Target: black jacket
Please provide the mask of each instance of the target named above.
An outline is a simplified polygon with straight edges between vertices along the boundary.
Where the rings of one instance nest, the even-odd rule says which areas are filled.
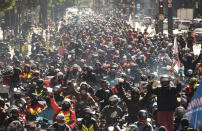
[[[129,114],[128,118],[128,122],[131,123],[133,123],[138,120],[137,115],[139,110],[144,109],[146,109],[149,104],[150,104],[150,100],[149,99],[151,95],[151,93],[147,93],[143,98],[137,101],[134,101],[132,98],[131,100],[126,97],[122,88],[117,88],[118,90],[118,96],[122,98],[122,100],[126,103],[128,110],[128,114]]]
[[[90,120],[83,118],[85,119],[82,119],[80,126],[79,124],[79,129],[82,131],[86,130],[87,128],[87,130],[96,131],[98,130],[98,126],[96,120],[93,118],[90,119]]]
[[[105,122],[108,124],[112,124],[112,125],[116,123],[118,119],[119,121],[120,117],[121,119],[123,115],[123,112],[121,108],[117,106],[110,106],[108,105],[104,107],[104,108],[101,112],[101,118],[107,121]]]
[[[181,84],[177,84],[177,87],[170,87],[168,88],[158,87],[154,89],[152,89],[150,90],[152,94],[156,94],[157,96],[157,101],[158,111],[167,111],[171,110],[174,111],[177,105],[177,94],[180,92],[181,88]]]

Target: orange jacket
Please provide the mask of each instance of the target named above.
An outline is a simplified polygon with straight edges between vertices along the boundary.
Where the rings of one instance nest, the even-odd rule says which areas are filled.
[[[67,111],[62,110],[62,108],[57,105],[54,98],[51,98],[51,105],[54,111],[55,111],[55,116],[54,114],[53,121],[57,120],[56,119],[56,116],[59,114],[64,114],[65,118],[65,121],[67,125],[71,127],[71,129],[74,129],[76,125],[76,117],[75,112],[71,109],[70,109]],[[69,122],[71,121],[72,119],[74,122],[70,124]]]

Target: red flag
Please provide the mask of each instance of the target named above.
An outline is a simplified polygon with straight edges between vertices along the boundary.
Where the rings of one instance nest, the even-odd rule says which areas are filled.
[[[92,43],[86,57],[86,65],[88,62],[88,60],[91,53],[92,51],[93,45]]]
[[[174,68],[174,69],[178,72],[180,68],[180,62],[178,52],[179,52],[177,39],[176,36],[174,40],[173,54],[176,55],[176,59],[174,56],[173,60],[174,59],[173,61],[176,61]]]

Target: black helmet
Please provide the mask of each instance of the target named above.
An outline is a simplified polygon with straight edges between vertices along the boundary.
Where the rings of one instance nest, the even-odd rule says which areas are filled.
[[[41,73],[37,70],[33,72],[33,76],[36,77],[38,77],[40,74]]]
[[[4,107],[5,105],[5,101],[2,99],[0,99],[0,107]]]
[[[147,117],[148,115],[146,110],[140,110],[138,113],[138,118],[140,121],[143,120],[147,120]]]
[[[24,68],[26,68],[30,69],[31,68],[29,64],[25,64]]]
[[[193,59],[193,58],[192,54],[188,54],[186,58],[188,59],[186,60],[192,61]]]
[[[16,68],[14,68],[13,71],[14,74],[20,74],[22,72],[20,68],[18,67]]]
[[[88,107],[87,107],[83,109],[84,114],[92,114],[92,112],[90,108]]]
[[[19,113],[19,109],[15,107],[13,108],[12,108],[10,112],[11,114],[15,114]]]
[[[176,108],[175,112],[176,116],[180,117],[184,117],[183,116],[185,112],[185,108],[182,106],[180,106]]]
[[[140,76],[140,81],[147,81],[147,76],[143,74]]]
[[[138,101],[140,97],[140,93],[139,89],[135,87],[136,88],[132,88],[131,93],[132,100],[137,101]]]
[[[15,93],[14,91],[14,97],[15,99],[19,99],[23,96],[22,95],[20,91],[16,91]]]
[[[44,80],[42,79],[38,79],[37,81],[37,85],[40,86],[42,86],[44,84]]]

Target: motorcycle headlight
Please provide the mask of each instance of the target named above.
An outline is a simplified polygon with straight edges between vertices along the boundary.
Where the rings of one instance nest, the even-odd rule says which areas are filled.
[[[109,126],[108,129],[108,131],[114,131],[114,127],[113,126]]]

